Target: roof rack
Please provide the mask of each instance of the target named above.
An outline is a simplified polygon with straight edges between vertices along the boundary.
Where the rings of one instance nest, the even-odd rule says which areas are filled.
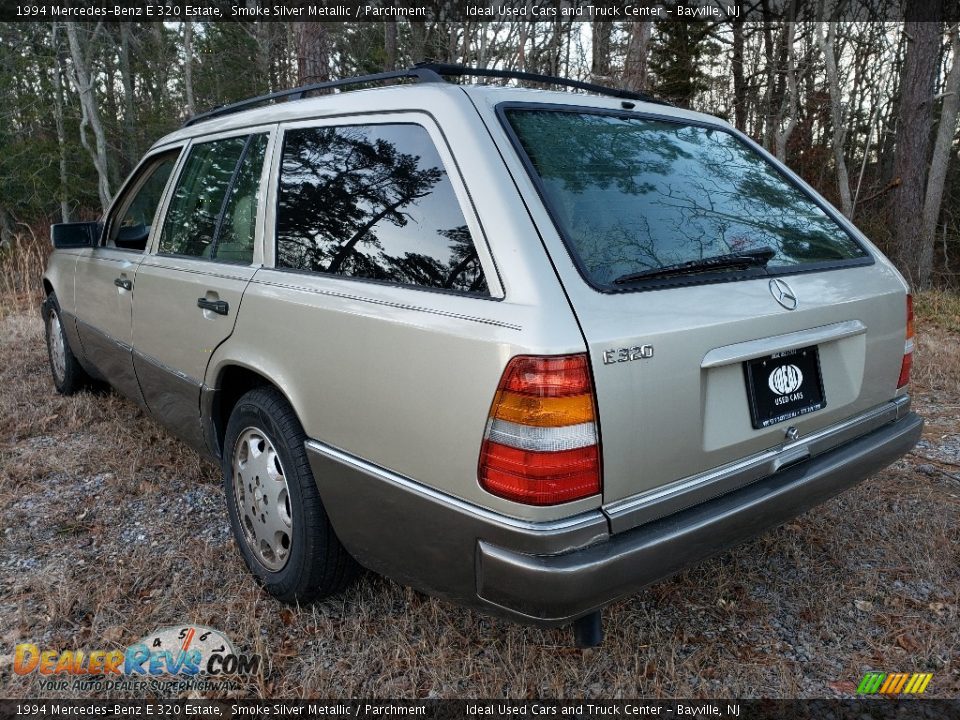
[[[445,82],[441,76],[427,68],[414,67],[406,70],[386,72],[312,84],[262,95],[225,105],[206,112],[194,115],[184,123],[183,128],[199,122],[245,110],[264,103],[281,99],[298,100],[308,93],[328,89],[343,88],[351,86],[400,79],[414,79],[418,82]]]
[[[448,64],[424,62],[415,65],[413,69],[427,70],[444,77],[455,76],[488,77],[507,79],[514,79],[551,85],[557,85],[585,90],[614,97],[664,105],[672,104],[645,93],[563,78],[555,76],[519,71],[477,68]]]
[[[229,104],[193,116],[184,122],[183,128],[203,121],[231,114],[276,100],[298,100],[308,93],[322,90],[342,88],[391,80],[414,79],[419,83],[428,82],[444,83],[446,77],[468,76],[523,80],[530,82],[576,88],[614,97],[666,105],[671,104],[653,97],[649,94],[547,75],[518,71],[478,68],[449,64],[423,62],[404,70],[386,72],[311,84],[258,96]]]

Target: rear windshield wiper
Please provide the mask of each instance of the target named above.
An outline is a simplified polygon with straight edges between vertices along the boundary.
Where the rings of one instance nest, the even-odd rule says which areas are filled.
[[[755,249],[694,260],[659,267],[637,272],[626,274],[615,279],[613,284],[625,284],[646,279],[704,273],[719,270],[735,269],[758,266],[765,267],[777,252],[774,248],[765,246]]]

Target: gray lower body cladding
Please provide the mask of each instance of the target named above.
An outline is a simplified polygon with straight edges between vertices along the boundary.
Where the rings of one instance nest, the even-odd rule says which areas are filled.
[[[924,421],[911,412],[896,421],[803,462],[727,494],[625,532],[610,534],[607,518],[600,510],[553,523],[527,523],[498,515],[446,496],[318,443],[307,442],[308,455],[327,511],[341,541],[362,565],[418,589],[521,622],[546,626],[562,625],[780,524],[846,490],[910,451],[920,437]]]

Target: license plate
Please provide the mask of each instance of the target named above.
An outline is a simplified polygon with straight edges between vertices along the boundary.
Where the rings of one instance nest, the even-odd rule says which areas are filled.
[[[747,361],[744,366],[752,424],[755,429],[771,426],[826,407],[820,369],[818,350],[816,346],[809,346]]]

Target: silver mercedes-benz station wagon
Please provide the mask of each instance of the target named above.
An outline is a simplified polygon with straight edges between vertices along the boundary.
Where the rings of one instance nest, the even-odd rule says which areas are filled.
[[[409,70],[299,88],[216,109],[157,142],[128,179],[101,222],[54,225],[43,310],[54,383],[69,394],[91,377],[107,381],[186,442],[221,463],[231,524],[246,565],[268,591],[283,601],[307,601],[340,591],[361,565],[435,595],[525,622],[549,626],[573,623],[580,645],[599,643],[602,606],[814,507],[908,453],[923,429],[907,394],[914,341],[909,288],[893,266],[856,228],[781,162],[722,120],[661,103],[643,95],[550,77],[422,64]],[[450,83],[445,77],[491,75],[587,90],[583,93]],[[303,98],[305,94],[387,82],[392,85]]]

